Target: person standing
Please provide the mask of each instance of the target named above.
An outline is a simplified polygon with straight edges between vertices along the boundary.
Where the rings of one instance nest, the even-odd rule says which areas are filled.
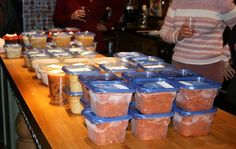
[[[233,71],[231,66],[229,65],[230,53],[228,45],[223,46],[223,40],[222,36],[224,29],[228,25],[231,29],[236,22],[236,9],[235,5],[232,0],[200,0],[196,1],[182,0],[173,0],[169,8],[162,27],[160,33],[161,38],[165,41],[171,43],[175,43],[174,52],[172,59],[172,63],[178,68],[182,68],[189,69],[198,73],[208,78],[219,82],[223,82],[224,70],[229,69]]]
[[[125,3],[125,0],[115,0],[117,1],[109,0],[69,0],[71,1],[63,0],[57,0],[57,1],[53,17],[53,21],[55,26],[58,27],[75,27],[80,28],[82,32],[83,31],[87,30],[95,33],[96,35],[94,40],[98,42],[97,47],[97,51],[100,52],[105,52],[103,51],[105,48],[105,44],[103,32],[109,30],[118,23],[121,16],[123,12],[123,8]],[[112,14],[108,21],[104,23],[99,23],[102,18],[105,12],[107,7],[110,7],[112,11]]]

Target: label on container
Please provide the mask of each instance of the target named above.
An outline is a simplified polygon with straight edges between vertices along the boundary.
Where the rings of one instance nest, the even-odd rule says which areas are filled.
[[[74,72],[88,71],[91,71],[91,69],[87,68],[78,68],[74,69],[69,69],[69,71]]]
[[[116,84],[112,85],[119,89],[129,89],[125,86],[120,84]]]
[[[190,86],[192,86],[194,85],[190,83],[185,81],[179,81],[179,83]]]
[[[113,66],[111,67],[107,67],[110,69],[115,70],[128,69],[127,67],[123,66]]]
[[[161,82],[155,82],[165,88],[175,88],[173,86],[163,81]]]
[[[150,66],[145,66],[145,68],[162,68],[166,66],[161,65],[148,65]]]

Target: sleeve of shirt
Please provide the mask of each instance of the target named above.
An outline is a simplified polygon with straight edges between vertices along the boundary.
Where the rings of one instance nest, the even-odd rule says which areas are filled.
[[[171,43],[175,43],[177,42],[179,30],[176,30],[174,26],[175,14],[175,9],[173,9],[173,7],[174,3],[172,3],[169,8],[166,16],[164,22],[160,31],[160,35],[162,39],[166,42]]]
[[[223,6],[221,7],[222,11],[221,9],[222,13],[222,17],[225,23],[232,29],[233,27],[236,23],[236,7],[233,1],[234,0],[224,0],[224,2],[222,2]]]

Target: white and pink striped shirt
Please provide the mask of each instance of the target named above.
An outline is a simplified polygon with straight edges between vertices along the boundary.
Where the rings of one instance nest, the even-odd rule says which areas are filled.
[[[169,8],[163,25],[160,32],[160,35],[163,40],[169,43],[175,43],[174,54],[172,58],[174,60],[182,63],[191,64],[201,65],[214,63],[222,60],[226,61],[230,58],[230,54],[228,46],[223,47],[223,40],[222,36],[224,29],[227,25],[231,27],[236,23],[236,9],[235,5],[232,0],[173,0]],[[188,18],[192,18],[191,22],[194,32],[193,36],[190,38],[186,38],[180,41],[177,40],[177,37],[182,24],[184,24]]]

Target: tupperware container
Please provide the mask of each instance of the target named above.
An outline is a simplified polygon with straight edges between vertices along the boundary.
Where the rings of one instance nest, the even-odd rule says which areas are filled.
[[[124,80],[129,82],[133,80],[133,79],[148,78],[158,78],[160,77],[157,73],[149,71],[144,71],[146,72],[126,72],[122,73],[121,78],[125,79]]]
[[[50,104],[57,105],[63,105],[67,104],[67,102],[66,93],[64,92],[65,88],[65,73],[61,70],[53,70],[48,72],[48,78],[50,94]]]
[[[127,63],[112,63],[110,64],[101,64],[99,65],[101,69],[102,68],[105,72],[108,72],[113,73],[120,77],[123,72],[132,72],[137,71],[137,67],[134,66]]]
[[[37,34],[33,34],[30,36],[29,37],[30,44],[32,48],[46,48],[47,40],[47,35],[43,33],[35,33]]]
[[[61,69],[66,73],[66,80],[67,84],[66,82],[68,88],[70,92],[81,92],[83,91],[82,88],[81,84],[78,79],[78,76],[84,74],[93,74],[101,72],[99,71],[101,70],[96,67],[92,65],[77,65],[75,66],[65,66]]]
[[[36,55],[35,54],[41,53],[41,51],[36,49],[29,51],[24,51],[23,54],[24,61],[25,67],[29,68],[30,66],[31,68],[30,58],[28,58],[32,55]]]
[[[166,78],[171,79],[182,77],[200,77],[200,74],[199,74],[187,69],[175,69],[171,70],[163,70],[158,72],[158,74],[159,74],[164,77],[168,77]]]
[[[63,59],[73,58],[73,55],[71,53],[67,52],[64,52],[60,53],[52,53],[52,57],[56,58],[60,60],[62,62],[65,60]]]
[[[132,95],[134,91],[133,87],[129,84],[125,83],[121,81],[90,81],[86,83],[86,85],[89,89],[90,98],[91,104],[91,110],[97,115],[103,117],[115,117],[127,115],[128,111],[128,107],[132,97]]]
[[[173,102],[176,96],[176,93],[179,89],[177,85],[173,81],[163,78],[154,78],[150,79],[136,79],[132,81],[133,85],[134,86],[136,91],[135,94],[135,106],[137,110],[143,114],[151,114],[166,113],[171,111]]]
[[[118,52],[113,55],[115,57],[121,58],[122,61],[127,62],[128,62],[128,59],[132,57],[142,57],[147,56],[139,52]]]
[[[204,77],[184,77],[180,78],[176,78],[175,80],[178,84],[180,88],[180,90],[177,94],[176,99],[176,105],[181,108],[187,111],[195,111],[208,110],[212,108],[215,96],[217,95],[218,90],[221,86],[221,84],[217,82],[210,80]]]
[[[50,57],[50,55],[49,54],[44,52],[42,52],[38,53],[29,55],[28,54],[29,62],[27,65],[28,68],[32,68],[32,61],[42,59],[40,60],[45,59],[49,59]]]
[[[134,109],[130,109],[129,111],[129,115],[130,115],[133,117],[131,121],[131,130],[132,132],[138,139],[143,140],[144,140],[163,139],[167,137],[168,127],[170,123],[171,119],[171,118],[174,114],[175,113],[171,111],[171,112],[159,114],[142,114],[138,111]]]
[[[128,59],[129,62],[134,65],[143,64],[153,64],[154,62],[154,64],[158,62],[163,62],[164,60],[154,56],[147,56],[139,57],[141,56],[137,57],[132,57]]]
[[[50,49],[46,49],[46,52],[51,54],[56,53],[62,53],[66,52],[64,49],[60,48],[52,48]]]
[[[7,59],[8,58],[9,59],[16,58],[20,58],[21,56],[22,50],[22,46],[19,44],[5,44],[4,47]]]
[[[81,45],[81,46],[85,47],[92,46],[94,41],[95,35],[94,33],[87,31],[83,31],[85,32],[79,32],[75,33],[75,40],[79,42]]]
[[[57,59],[51,58],[47,58],[49,59],[36,59],[32,60],[31,65],[32,65],[32,69],[36,72],[37,75],[39,67],[42,65],[57,64],[61,62]],[[40,77],[37,78],[40,79]]]
[[[104,145],[120,143],[124,142],[125,137],[126,133],[126,130],[128,126],[128,122],[132,117],[128,115],[127,115],[120,117],[108,118],[100,117],[94,114],[89,108],[85,108],[82,112],[82,114],[85,118],[86,126],[87,124],[88,134],[88,138],[93,142],[98,145]]]
[[[83,111],[83,106],[80,101],[81,98],[83,94],[82,93],[74,92],[66,92],[67,96],[67,100],[69,104],[69,107],[72,113],[75,114],[81,114],[82,109]]]
[[[52,39],[54,43],[55,43],[57,47],[69,47],[70,45],[72,35],[69,34],[65,32],[62,32],[58,33],[53,33],[52,35]]]
[[[85,74],[79,75],[79,80],[81,84],[83,91],[83,100],[90,105],[90,101],[89,90],[86,86],[86,84],[85,86],[86,82],[91,81],[105,81],[120,80],[120,78],[113,74],[109,73],[105,74]]]
[[[188,112],[178,108],[175,108],[175,114],[172,120],[173,120],[173,127],[176,132],[184,136],[200,136],[207,135],[210,131],[211,124],[213,120],[214,114],[215,114],[217,110],[214,106],[212,109],[208,110],[198,111],[192,112]]]
[[[24,46],[29,47],[30,47],[30,36],[34,34],[36,34],[36,32],[34,31],[30,31],[32,32],[24,32],[21,34],[23,39]]]
[[[154,63],[148,63],[138,64],[137,66],[141,69],[145,71],[151,71],[158,72],[162,70],[171,70],[175,69],[174,65],[168,64],[170,63],[162,62],[156,62]]]

